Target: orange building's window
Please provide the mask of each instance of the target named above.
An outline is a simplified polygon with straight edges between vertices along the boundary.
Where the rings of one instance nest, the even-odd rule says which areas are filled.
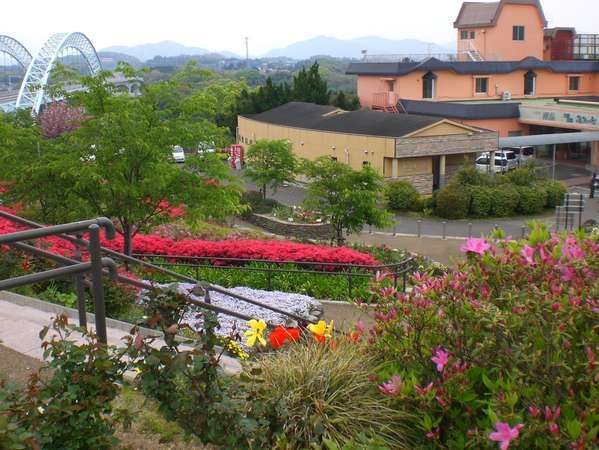
[[[460,34],[460,36],[461,40],[465,40],[469,39],[469,32],[466,30],[462,30]]]
[[[513,26],[513,40],[516,41],[524,41],[525,39],[525,27],[523,26]]]
[[[524,79],[524,95],[529,96],[533,96],[535,95],[536,87],[536,75],[537,74],[532,71],[530,71],[525,74]]]
[[[571,91],[579,91],[580,89],[580,76],[569,76],[568,86],[568,90]]]
[[[488,94],[488,92],[489,78],[485,77],[478,77],[476,78],[475,79],[475,94],[480,95],[484,95]]]

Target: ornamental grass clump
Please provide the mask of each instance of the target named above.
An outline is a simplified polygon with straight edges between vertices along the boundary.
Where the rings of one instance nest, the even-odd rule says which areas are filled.
[[[391,400],[398,410],[418,411],[421,445],[425,448],[568,448],[580,450],[598,448],[599,414],[599,286],[599,242],[581,232],[574,235],[552,235],[544,225],[536,224],[527,241],[471,239],[461,248],[468,258],[455,269],[441,276],[415,275],[413,290],[408,295],[377,286],[372,292],[372,301],[380,304],[375,314],[376,324],[369,334],[370,349],[386,361],[377,373],[381,397]]]
[[[262,391],[268,401],[281,405],[286,414],[279,419],[286,448],[307,448],[334,443],[340,447],[364,435],[371,438],[375,437],[385,445],[394,449],[413,448],[411,444],[413,416],[403,411],[390,408],[385,400],[380,397],[377,386],[370,380],[378,363],[373,356],[365,351],[364,346],[349,339],[336,339],[323,343],[309,338],[297,345],[291,345],[286,350],[263,356],[258,363]]]

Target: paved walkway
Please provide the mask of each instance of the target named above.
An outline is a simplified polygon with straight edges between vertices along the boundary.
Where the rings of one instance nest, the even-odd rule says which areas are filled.
[[[0,291],[0,342],[5,346],[20,353],[43,361],[43,353],[39,333],[43,327],[49,325],[53,317],[61,313],[67,313],[71,318],[76,316],[76,311],[74,310],[27,297],[22,296],[8,292]],[[126,328],[131,328],[131,324],[124,324],[120,327],[108,326],[107,331],[108,344],[121,347],[125,345],[122,338],[129,334]],[[221,365],[226,373],[235,374],[241,372],[241,366],[238,360],[223,355]],[[73,338],[80,343],[84,341],[79,333],[74,333]],[[153,343],[158,347],[164,345],[164,341],[158,340]],[[70,322],[77,325],[77,319],[73,318]],[[93,330],[93,323],[88,317],[88,322]],[[46,339],[51,339],[53,333],[49,333]],[[116,321],[111,321],[116,325]]]
[[[371,234],[367,233],[356,234],[349,236],[348,240],[353,243],[375,245],[384,245],[391,248],[404,249],[410,252],[419,254],[445,265],[453,265],[464,257],[459,248],[465,243],[465,238],[452,238],[444,240],[439,238],[425,237],[420,238],[413,236],[404,236],[400,235],[394,236],[388,233],[376,232]]]

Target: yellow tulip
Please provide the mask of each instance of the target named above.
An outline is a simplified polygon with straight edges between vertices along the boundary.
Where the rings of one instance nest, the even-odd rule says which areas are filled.
[[[250,329],[245,331],[244,333],[248,338],[245,344],[249,347],[253,347],[257,339],[261,346],[266,346],[266,341],[263,336],[265,330],[267,325],[263,320],[258,321],[253,319],[248,322]]]
[[[334,324],[332,319],[328,326],[325,321],[321,320],[316,324],[312,324],[308,325],[308,329],[317,336],[331,337],[333,329]]]

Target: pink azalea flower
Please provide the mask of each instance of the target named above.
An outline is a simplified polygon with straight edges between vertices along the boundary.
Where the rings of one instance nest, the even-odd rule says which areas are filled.
[[[576,270],[571,267],[566,266],[562,266],[561,268],[560,266],[561,277],[562,281],[566,282],[571,281],[573,280],[576,274]]]
[[[498,442],[501,450],[507,450],[512,440],[517,439],[519,435],[519,431],[523,428],[524,424],[517,424],[514,428],[510,428],[509,424],[501,422],[497,422],[495,425],[496,431],[489,434],[489,438],[490,440]]]
[[[534,248],[529,246],[530,245],[526,245],[521,249],[521,254],[525,259],[529,265],[533,265],[534,263],[534,256],[535,250]]]
[[[434,355],[431,359],[436,365],[437,371],[439,372],[443,372],[445,366],[448,362],[449,353],[444,350],[440,348],[435,351]]]
[[[385,395],[391,396],[395,396],[399,395],[403,386],[403,381],[400,375],[395,375],[386,382],[378,386],[380,392]]]
[[[537,406],[533,405],[531,405],[528,409],[532,417],[535,418],[539,416],[540,416],[541,410]]]
[[[421,388],[420,386],[416,385],[414,387],[416,391],[419,395],[425,395],[433,390],[433,383],[431,382],[425,387]]]
[[[549,426],[549,430],[552,434],[556,434],[559,433],[559,426],[555,423],[551,423]]]
[[[460,250],[464,253],[473,253],[478,254],[482,256],[485,252],[491,248],[490,244],[484,239],[474,238],[469,238],[466,243],[466,244],[462,246]]]
[[[363,321],[361,320],[359,320],[355,325],[356,330],[361,333],[364,333],[365,329],[365,326]]]

